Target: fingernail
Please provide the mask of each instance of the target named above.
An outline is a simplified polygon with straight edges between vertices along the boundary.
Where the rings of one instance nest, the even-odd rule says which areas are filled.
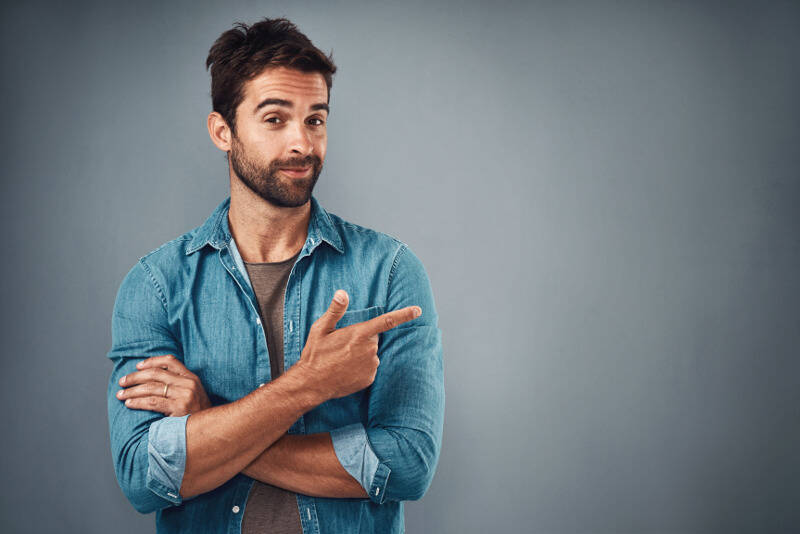
[[[126,405],[130,405],[132,403],[132,399],[127,399],[125,402]]]
[[[119,381],[121,385],[124,385],[126,381],[126,377],[124,376],[119,380],[121,381]]]
[[[344,303],[344,296],[343,291],[339,290],[338,289],[335,293],[334,298],[338,303]]]
[[[138,362],[136,366],[138,368],[143,368],[141,367],[145,364],[142,362]]]
[[[415,317],[419,317],[421,315],[422,311],[420,307],[415,307],[414,314]]]
[[[117,397],[120,398],[122,398],[123,392],[123,390],[119,390],[117,393]]]

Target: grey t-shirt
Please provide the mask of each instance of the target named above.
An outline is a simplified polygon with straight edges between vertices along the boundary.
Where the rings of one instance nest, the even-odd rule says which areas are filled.
[[[244,263],[258,302],[263,327],[266,335],[270,361],[271,374],[273,381],[284,372],[283,331],[283,311],[286,283],[298,254],[284,261],[271,263]],[[302,534],[299,511],[295,493],[255,480],[247,500],[242,521],[242,534],[264,533],[277,534]]]

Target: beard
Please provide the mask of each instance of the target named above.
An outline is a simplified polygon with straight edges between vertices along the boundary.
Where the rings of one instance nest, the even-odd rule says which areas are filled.
[[[229,158],[234,172],[249,189],[267,202],[280,207],[299,207],[308,202],[322,169],[321,159],[315,155],[271,161],[269,165],[265,167],[247,155],[242,144],[233,136]],[[278,174],[281,167],[306,167],[310,165],[312,167],[310,176],[302,178],[289,178]]]

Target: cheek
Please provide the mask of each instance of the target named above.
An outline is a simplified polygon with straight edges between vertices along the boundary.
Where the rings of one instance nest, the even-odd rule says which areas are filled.
[[[325,133],[320,136],[315,142],[315,152],[323,161],[326,153],[327,145],[327,134]]]
[[[269,162],[280,156],[286,144],[283,138],[273,132],[264,132],[254,139],[253,148],[254,156],[263,161]]]

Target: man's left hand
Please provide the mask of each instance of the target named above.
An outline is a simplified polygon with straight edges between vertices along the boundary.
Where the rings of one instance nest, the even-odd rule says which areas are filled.
[[[117,398],[124,402],[127,408],[154,411],[177,417],[197,412],[212,407],[210,402],[199,378],[185,367],[177,358],[170,354],[148,358],[138,363],[136,371],[121,378],[118,384],[124,388],[117,392]]]

